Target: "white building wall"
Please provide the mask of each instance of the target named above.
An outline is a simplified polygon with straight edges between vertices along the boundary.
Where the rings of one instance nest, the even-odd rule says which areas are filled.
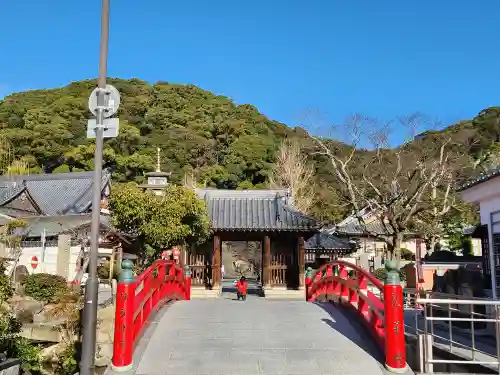
[[[26,247],[21,250],[21,255],[17,264],[18,265],[25,265],[30,273],[47,273],[54,274],[56,273],[57,259],[58,247],[45,247],[45,253],[43,247],[39,247]],[[34,256],[38,257],[38,266],[33,270],[31,263]],[[12,254],[12,250],[10,253]]]
[[[479,204],[480,208],[480,220],[482,225],[487,225],[489,237],[489,255],[490,263],[494,253],[493,235],[499,233],[500,233],[500,175],[489,180],[470,187],[461,192],[461,196],[466,202]],[[498,263],[495,268],[492,264],[491,267],[492,270],[498,268]],[[492,222],[499,222],[499,224],[492,225]],[[493,297],[497,297],[497,293],[494,293]]]
[[[45,253],[43,247],[39,246],[40,247],[24,247],[21,251],[21,255],[17,264],[17,266],[22,265],[26,266],[29,273],[43,273],[56,274],[57,272],[58,246],[45,247]],[[72,281],[77,273],[77,262],[80,251],[80,246],[71,246],[68,267],[68,281]],[[38,265],[36,269],[33,269],[31,265],[33,256],[38,257]],[[112,250],[107,248],[98,250],[100,254],[107,254],[111,255]],[[7,271],[10,272],[13,262],[12,262],[7,266]]]
[[[490,222],[493,217],[493,221],[500,221],[500,177],[497,177],[490,180],[474,186],[461,192],[462,198],[467,202],[479,204],[480,208],[480,216],[481,224],[488,226],[489,233],[500,233],[500,224],[495,225],[492,229]]]

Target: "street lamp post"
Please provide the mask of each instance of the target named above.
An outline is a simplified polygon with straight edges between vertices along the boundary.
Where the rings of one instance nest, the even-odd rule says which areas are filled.
[[[80,375],[94,375],[94,363],[96,343],[98,292],[99,284],[97,276],[97,270],[100,226],[100,209],[102,186],[103,137],[105,113],[108,106],[106,90],[107,60],[108,56],[109,24],[110,0],[102,0],[101,21],[101,30],[98,83],[95,133],[96,143],[94,162],[94,170],[92,196],[92,207],[90,249],[90,261],[88,267],[89,276],[86,283],[83,318],[83,330],[82,353],[80,365]]]

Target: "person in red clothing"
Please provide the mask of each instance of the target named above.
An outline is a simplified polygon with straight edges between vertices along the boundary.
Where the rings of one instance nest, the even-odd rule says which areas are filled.
[[[243,275],[237,283],[236,282],[237,294],[237,298],[238,300],[242,299],[243,301],[246,300],[246,296],[247,292],[248,284],[246,281],[246,279]]]

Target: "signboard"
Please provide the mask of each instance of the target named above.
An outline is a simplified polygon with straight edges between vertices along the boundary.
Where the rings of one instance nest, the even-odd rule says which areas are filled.
[[[97,110],[98,106],[97,102],[98,92],[104,91],[106,107],[104,113],[104,118],[108,118],[114,115],[117,111],[119,107],[120,103],[120,95],[118,90],[114,86],[107,84],[105,89],[95,88],[90,95],[88,103],[89,110],[97,117]]]
[[[31,267],[34,271],[38,266],[38,260],[37,256],[33,256],[31,259]]]
[[[104,119],[103,128],[104,126],[103,134],[103,138],[113,138],[118,136],[119,130],[119,118],[108,118]],[[87,127],[87,138],[92,139],[96,138],[96,134],[95,130],[97,126],[97,119],[89,119]]]

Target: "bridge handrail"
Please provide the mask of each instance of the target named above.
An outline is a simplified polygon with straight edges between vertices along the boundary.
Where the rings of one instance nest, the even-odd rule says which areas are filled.
[[[170,300],[178,300],[185,299],[186,292],[183,285],[184,271],[171,260],[158,260],[150,266],[140,275],[135,279],[134,316],[134,346],[137,339],[141,335],[144,325],[152,311],[156,310]],[[174,288],[175,285],[180,286],[180,288]]]
[[[335,302],[353,308],[361,317],[363,322],[380,348],[385,352],[386,360],[386,367],[390,372],[400,372],[407,368],[405,351],[404,330],[403,293],[398,274],[389,261],[387,265],[388,275],[384,284],[367,271],[356,265],[342,260],[336,260],[321,267],[314,276],[306,273],[306,299],[311,303],[324,297],[328,300],[331,296]],[[372,284],[377,294],[368,288],[368,283]],[[354,275],[349,275],[349,271],[354,271]]]
[[[134,279],[131,272],[131,264],[124,262],[122,266],[123,270],[121,274],[117,289],[115,320],[115,326],[114,345],[112,367],[120,371],[131,368],[133,352],[137,343],[146,327],[152,312],[159,310],[166,303],[173,300],[189,300],[191,285],[190,272],[181,268],[178,264],[171,260],[157,260],[150,266]]]
[[[340,303],[352,306],[363,318],[378,345],[383,349],[385,345],[385,334],[383,326],[384,316],[383,292],[383,284],[367,271],[353,264],[341,260],[337,260],[323,266],[316,272],[307,289],[307,301],[314,301],[318,298],[324,295],[335,295]],[[378,296],[368,289],[368,283],[372,284],[381,294]],[[349,278],[349,270],[354,271],[354,279]]]
[[[338,265],[342,265],[350,269],[360,273],[363,273],[366,278],[375,286],[382,292],[383,290],[383,283],[369,272],[355,264],[346,261],[340,260],[333,260],[332,262],[324,265],[319,268],[318,271],[319,272],[327,268],[330,263],[332,266]]]

